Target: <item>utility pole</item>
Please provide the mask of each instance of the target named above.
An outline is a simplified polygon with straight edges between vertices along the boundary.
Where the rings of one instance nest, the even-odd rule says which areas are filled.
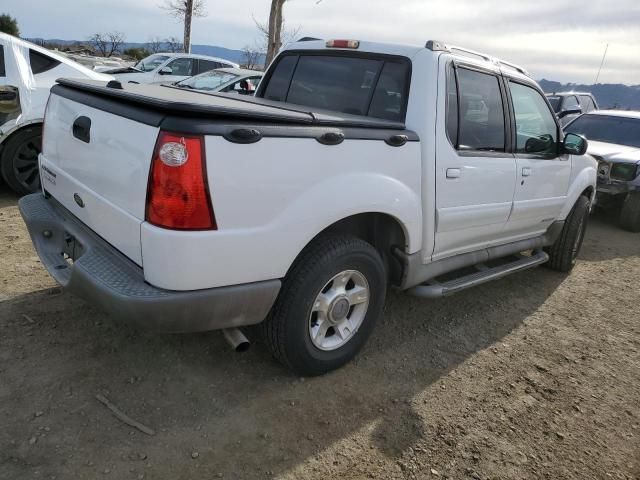
[[[606,57],[608,50],[608,48],[609,44],[607,43],[603,57],[595,80],[594,84],[597,85]]]
[[[185,53],[191,53],[191,28],[192,20],[194,5],[194,0],[185,0],[185,5],[184,30],[184,37],[183,46]]]

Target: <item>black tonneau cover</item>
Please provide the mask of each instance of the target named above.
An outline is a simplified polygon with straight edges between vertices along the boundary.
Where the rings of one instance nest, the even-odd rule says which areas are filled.
[[[198,92],[170,86],[122,83],[122,89],[107,87],[107,82],[91,80],[57,79],[58,84],[65,88],[86,93],[99,98],[116,99],[120,102],[141,107],[164,114],[185,115],[195,115],[228,120],[270,122],[312,126],[328,126],[404,130],[404,123],[329,111],[311,110],[307,107],[272,101],[261,98],[240,96],[231,94]],[[56,85],[51,92],[56,93]]]

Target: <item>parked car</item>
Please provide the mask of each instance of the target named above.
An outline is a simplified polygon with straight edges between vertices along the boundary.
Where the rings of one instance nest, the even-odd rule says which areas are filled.
[[[559,118],[562,126],[564,126],[582,114],[591,112],[599,109],[598,105],[594,96],[588,92],[561,92],[559,93],[547,94],[547,97]]]
[[[3,179],[16,193],[23,194],[39,191],[40,179],[38,172],[38,157],[41,147],[42,125],[46,104],[51,87],[59,77],[92,79],[107,81],[113,77],[95,72],[59,54],[4,33],[0,33],[0,171]]]
[[[122,82],[145,84],[174,83],[195,75],[215,69],[222,68],[240,68],[237,64],[220,58],[201,55],[178,53],[157,53],[145,58],[132,67],[110,70],[106,71]]]
[[[236,68],[222,68],[200,74],[186,79],[175,84],[176,87],[207,92],[237,93],[243,95],[253,95],[264,73],[258,71]]]
[[[180,332],[222,329],[232,345],[247,345],[239,326],[260,324],[269,349],[286,365],[302,375],[318,375],[344,365],[358,353],[381,315],[389,284],[425,299],[439,297],[542,264],[566,273],[572,269],[581,246],[596,185],[596,164],[583,137],[563,133],[541,89],[522,69],[493,58],[430,41],[423,47],[340,40],[299,42],[288,45],[270,66],[254,97],[220,96],[161,86],[62,80],[52,91],[47,114],[42,169],[44,192],[22,198],[19,207],[44,266],[61,285],[133,324],[162,331]]]
[[[633,232],[640,232],[640,112],[611,110],[602,110],[581,116],[565,127],[565,131],[582,135],[589,139],[589,152],[598,162],[597,204],[603,207],[610,207],[618,211],[620,224],[623,228]]]

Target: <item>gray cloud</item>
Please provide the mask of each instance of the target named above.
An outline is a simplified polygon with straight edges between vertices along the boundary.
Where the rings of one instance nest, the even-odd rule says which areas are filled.
[[[304,34],[326,38],[343,37],[420,44],[432,38],[483,51],[520,64],[537,76],[564,81],[593,82],[606,43],[611,44],[601,81],[640,85],[640,2],[636,0],[610,0],[606,1],[560,0],[517,1],[491,0],[325,0],[317,6],[315,0],[290,0],[285,7],[288,25],[301,27]],[[115,29],[125,32],[129,41],[144,41],[153,36],[180,35],[181,28],[157,6],[161,0],[7,0],[2,9],[17,17],[25,36],[83,39],[95,32]],[[208,0],[209,17],[195,21],[193,41],[236,48],[253,43],[258,36],[251,17],[266,19],[270,0]]]

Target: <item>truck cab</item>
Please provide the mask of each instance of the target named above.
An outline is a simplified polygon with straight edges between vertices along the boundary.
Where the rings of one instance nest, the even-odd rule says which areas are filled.
[[[41,168],[44,195],[24,197],[20,208],[42,262],[62,285],[131,323],[156,330],[178,332],[223,329],[235,346],[242,334],[237,327],[259,324],[274,356],[301,375],[317,375],[339,367],[358,354],[381,314],[389,285],[427,299],[447,295],[542,264],[566,273],[575,266],[596,187],[596,161],[586,155],[587,141],[575,133],[564,135],[547,99],[524,69],[487,55],[435,41],[413,46],[346,40],[315,40],[292,43],[275,58],[253,98],[198,92],[167,86],[61,80],[52,90],[47,113]]]

